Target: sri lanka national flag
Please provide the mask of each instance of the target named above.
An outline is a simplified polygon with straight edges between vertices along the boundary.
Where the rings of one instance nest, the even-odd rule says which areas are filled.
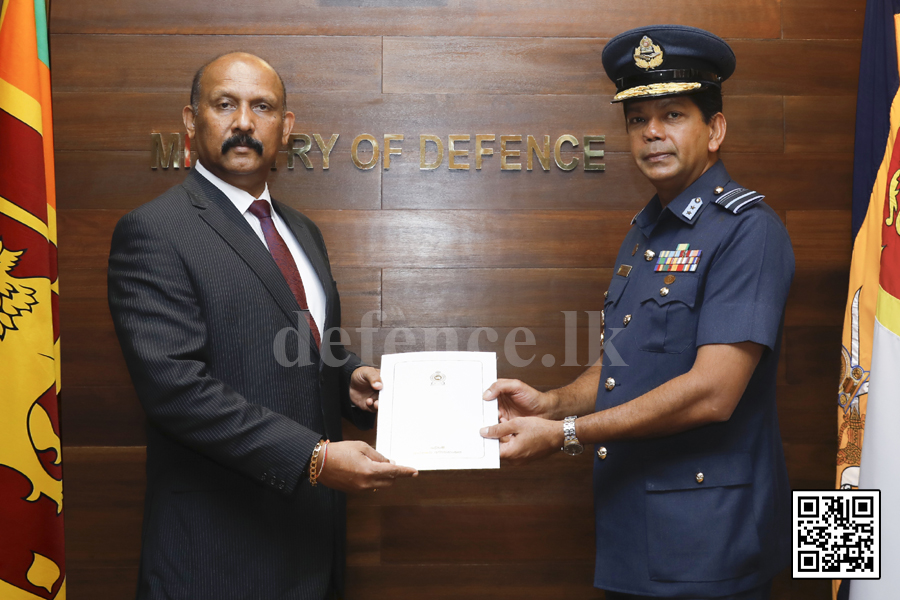
[[[869,0],[866,9],[857,108],[852,217],[854,241],[847,308],[845,315],[838,414],[839,432],[837,483],[840,488],[881,489],[881,580],[855,580],[850,587],[850,600],[894,600],[900,590],[900,496],[900,470],[897,461],[900,450],[900,212],[897,205],[900,188],[900,74],[898,70],[898,33],[900,29],[900,0]]]
[[[57,252],[48,35],[44,0],[2,0],[0,19],[0,600],[65,598],[62,477],[58,411],[59,361]]]

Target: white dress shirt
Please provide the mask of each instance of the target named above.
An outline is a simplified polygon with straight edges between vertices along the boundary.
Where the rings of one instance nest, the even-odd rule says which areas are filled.
[[[269,203],[273,223],[286,244],[295,262],[304,287],[309,310],[319,330],[320,336],[324,338],[324,331],[326,299],[324,289],[313,266],[291,230],[272,205],[267,184],[259,199]],[[225,194],[247,221],[264,245],[268,248],[259,219],[248,210],[256,199],[250,194],[220,179],[203,166],[198,160],[194,166],[197,172],[212,183]]]

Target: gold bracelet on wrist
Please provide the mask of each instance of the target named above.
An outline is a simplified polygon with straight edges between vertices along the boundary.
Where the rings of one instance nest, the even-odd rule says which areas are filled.
[[[328,440],[320,440],[314,448],[310,462],[309,475],[309,480],[312,486],[316,486],[318,477],[321,473],[321,469],[318,463],[319,456],[322,449],[328,442]]]

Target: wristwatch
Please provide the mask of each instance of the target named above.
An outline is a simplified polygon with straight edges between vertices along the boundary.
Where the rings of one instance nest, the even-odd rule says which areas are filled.
[[[570,455],[578,455],[582,453],[584,448],[576,436],[575,427],[575,421],[578,416],[569,416],[564,419],[563,425],[565,438],[563,447],[560,449]]]

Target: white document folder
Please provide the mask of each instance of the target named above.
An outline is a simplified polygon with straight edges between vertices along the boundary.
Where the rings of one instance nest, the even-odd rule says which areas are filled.
[[[379,397],[376,450],[398,464],[424,470],[473,469],[499,468],[499,441],[481,438],[479,431],[483,427],[498,423],[497,400],[487,402],[482,399],[483,392],[496,380],[496,354],[491,352],[414,352],[382,355],[381,376],[384,385]]]

